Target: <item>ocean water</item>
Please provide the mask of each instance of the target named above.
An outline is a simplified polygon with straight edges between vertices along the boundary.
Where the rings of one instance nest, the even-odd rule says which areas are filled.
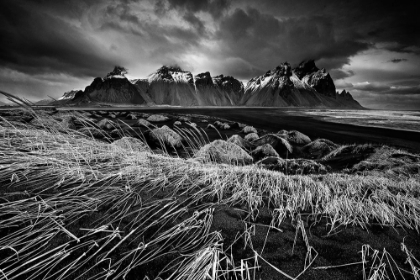
[[[325,121],[363,126],[375,127],[390,128],[400,130],[416,131],[420,132],[420,111],[402,111],[380,110],[340,110],[318,109],[312,109],[314,110],[295,111],[293,112],[300,114],[319,117]]]

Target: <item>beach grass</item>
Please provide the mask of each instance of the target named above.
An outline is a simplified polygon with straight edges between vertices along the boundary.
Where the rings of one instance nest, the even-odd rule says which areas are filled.
[[[315,175],[290,175],[280,172],[267,170],[256,164],[243,166],[202,162],[174,155],[162,141],[160,155],[152,150],[142,134],[137,134],[137,144],[114,144],[111,136],[103,129],[101,138],[81,133],[48,115],[40,115],[30,112],[37,120],[37,125],[27,124],[16,125],[3,119],[0,128],[0,279],[149,279],[160,277],[164,279],[255,279],[263,267],[268,267],[285,279],[298,279],[307,274],[335,268],[316,264],[319,253],[311,243],[309,228],[317,224],[324,224],[328,235],[337,235],[345,228],[360,228],[368,234],[371,224],[418,233],[420,228],[420,182],[415,174],[405,176],[375,167],[364,173],[334,173]],[[411,250],[403,241],[400,250],[407,260],[404,264],[394,260],[391,252],[362,244],[360,262],[340,264],[344,267],[356,265],[363,271],[363,279],[418,279],[420,264]],[[301,241],[305,252],[300,271],[292,275],[274,264],[267,257],[264,250],[270,231],[281,232],[286,224],[293,225],[294,235],[293,250]],[[242,230],[232,236],[231,242],[226,242],[225,231],[214,230],[215,211],[221,207],[240,210],[244,215],[241,220]],[[210,142],[205,132],[198,127],[173,129],[184,139],[182,150],[197,150]],[[270,213],[263,248],[254,246],[255,230],[264,209]],[[416,159],[417,155],[387,150],[388,156],[377,154],[355,167],[367,166],[396,154],[407,155]],[[87,128],[96,128],[94,123],[82,114],[72,113],[77,122]],[[343,145],[326,156],[322,160],[331,159],[349,148]],[[246,257],[232,253],[239,244],[250,253]],[[351,146],[351,153],[358,153],[371,146]],[[121,128],[122,137],[128,137]]]

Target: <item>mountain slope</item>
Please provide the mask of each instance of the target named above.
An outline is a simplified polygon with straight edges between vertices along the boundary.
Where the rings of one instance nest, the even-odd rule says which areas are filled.
[[[292,69],[289,63],[285,62],[273,69],[268,71],[263,75],[251,79],[246,85],[244,94],[240,103],[246,106],[301,107],[316,107],[339,108],[363,108],[352,98],[350,99],[348,95],[345,96],[337,95],[334,83],[332,79],[325,69],[318,69],[313,61],[304,61],[297,68]]]
[[[206,73],[201,73],[195,76],[194,79],[199,104],[203,106],[233,106],[238,105],[239,101],[243,92],[243,86],[241,82],[230,76],[225,76],[221,75],[213,77],[212,78],[209,72],[204,72]]]
[[[293,69],[290,64],[286,62],[260,76],[254,77],[244,86],[242,82],[230,76],[221,75],[212,77],[210,73],[206,72],[195,75],[176,66],[163,66],[153,73],[146,79],[140,79],[128,80],[125,76],[126,70],[122,67],[117,67],[104,78],[97,78],[83,91],[73,91],[65,93],[63,97],[59,99],[57,104],[81,104],[94,102],[150,105],[195,106],[256,106],[279,107],[304,107],[327,108],[362,108],[358,102],[354,100],[350,93],[346,91],[337,94],[333,80],[325,69],[319,69],[312,60],[303,62]]]
[[[85,103],[97,102],[112,103],[135,104],[147,104],[146,100],[144,99],[139,91],[137,86],[133,85],[125,76],[111,76],[104,78],[95,78],[91,85],[87,86],[83,92],[79,91],[75,95],[71,102],[76,104]]]
[[[191,73],[187,71],[184,71],[178,67],[171,67],[163,66],[154,73],[150,74],[148,80],[149,86],[147,90],[147,95],[152,99],[155,104],[160,105],[165,104],[183,106],[194,106],[199,105],[195,90],[193,77]]]

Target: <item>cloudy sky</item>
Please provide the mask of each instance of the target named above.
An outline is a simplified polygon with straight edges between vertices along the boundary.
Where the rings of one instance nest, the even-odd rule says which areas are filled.
[[[0,2],[0,89],[33,100],[51,97],[58,98],[66,91],[85,88],[95,77],[104,76],[116,65],[122,65],[129,69],[129,77],[144,78],[161,66],[176,64],[195,74],[209,70],[212,75],[222,74],[231,75],[244,81],[261,74],[285,61],[295,65],[306,59],[315,59],[318,67],[327,69],[331,74],[339,90],[346,89],[364,106],[372,108],[399,109],[420,109],[420,23],[416,1],[358,0],[261,0],[257,1],[235,0],[103,0],[99,1],[81,0],[15,0]]]

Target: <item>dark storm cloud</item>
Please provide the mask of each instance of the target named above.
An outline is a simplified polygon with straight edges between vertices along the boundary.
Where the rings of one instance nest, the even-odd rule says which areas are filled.
[[[329,71],[332,78],[335,80],[341,79],[349,77],[354,76],[355,73],[354,72],[350,70],[337,69],[333,69]]]
[[[326,15],[332,18],[336,29],[336,36],[351,40],[363,40],[374,43],[381,42],[394,42],[398,44],[388,45],[386,48],[393,51],[408,52],[415,52],[409,46],[420,46],[420,38],[417,31],[420,30],[420,22],[418,19],[418,1],[409,1],[397,2],[393,0],[351,0],[341,1],[319,0],[315,1],[311,0],[292,1],[286,0],[259,0],[258,5],[260,10],[268,11],[279,16],[288,17],[298,17],[316,15]]]
[[[414,1],[409,2],[350,0],[302,0],[298,1],[282,0],[237,1],[221,0],[140,0],[103,0],[99,1],[83,0],[62,1],[52,0],[0,1],[0,86],[6,85],[13,89],[21,84],[22,92],[33,94],[30,90],[35,84],[42,90],[59,83],[44,78],[62,74],[58,90],[67,87],[72,88],[70,79],[67,86],[65,80],[73,78],[80,82],[107,73],[116,63],[138,71],[133,74],[142,77],[164,64],[179,64],[189,70],[210,71],[215,75],[221,73],[245,80],[261,74],[285,61],[289,62],[294,66],[303,60],[314,59],[318,67],[327,69],[337,84],[348,85],[359,94],[388,94],[392,92],[417,94],[416,86],[420,83],[418,59],[420,54],[420,23]],[[6,81],[10,76],[23,74],[19,81]],[[32,75],[37,79],[25,82]],[[353,58],[359,58],[357,68]],[[367,85],[360,81],[371,81]]]
[[[183,19],[189,23],[193,28],[197,30],[197,32],[203,36],[206,35],[206,29],[204,24],[202,20],[201,20],[191,12],[187,12],[183,17]]]
[[[317,60],[324,59],[322,66],[330,69],[339,67],[348,62],[349,57],[360,51],[368,48],[370,44],[363,42],[344,40],[337,40],[335,37],[335,29],[331,18],[327,16],[319,16],[315,15],[295,18],[289,18],[281,20],[269,14],[265,14],[254,8],[250,8],[244,9],[238,8],[231,13],[223,18],[221,22],[218,34],[218,38],[224,46],[228,55],[239,57],[246,60],[252,64],[257,68],[268,69],[273,68],[281,62],[287,61],[295,65],[305,59],[312,59]]]
[[[106,8],[106,14],[101,20],[101,29],[112,29],[126,33],[131,33],[139,36],[143,39],[148,40],[147,44],[160,48],[164,44],[169,45],[168,52],[171,48],[173,50],[168,53],[163,53],[160,55],[165,55],[177,52],[181,48],[185,48],[186,46],[197,45],[198,43],[204,35],[204,25],[202,21],[192,13],[186,13],[183,17],[184,20],[189,23],[191,28],[188,28],[176,26],[163,26],[157,22],[152,22],[148,19],[141,18],[134,13],[130,4],[131,1],[123,1],[119,2],[111,2]],[[182,46],[175,41],[182,42]]]
[[[387,94],[369,93],[361,92],[363,93],[352,92],[353,97],[354,97],[366,108],[378,109],[397,110],[418,110],[420,107],[420,95],[414,94]]]
[[[106,14],[108,17],[112,17],[116,16],[119,20],[127,22],[130,22],[134,24],[140,24],[140,19],[131,11],[130,6],[130,2],[126,1],[123,1],[119,2],[113,2],[109,5],[106,8]]]
[[[416,94],[416,95],[420,94],[420,85],[401,86],[391,85],[387,85],[380,83],[371,83],[366,82],[362,83],[358,83],[354,84],[348,83],[346,84],[346,88],[350,90],[356,90],[358,91],[371,93],[378,94]]]
[[[413,109],[418,110],[420,107],[420,85],[400,86],[392,85],[394,86],[385,85],[377,83],[359,83],[354,85],[350,83],[346,83],[345,88],[364,106],[368,108],[389,109],[393,110],[398,109]]]
[[[64,21],[46,14],[38,5],[33,5],[29,3],[17,1],[0,1],[0,31],[2,42],[0,45],[0,63],[3,67],[7,67],[27,73],[35,73],[52,72],[56,71],[64,73],[69,73],[76,76],[90,76],[109,68],[117,62],[109,58],[101,55],[101,50],[99,46],[95,44],[93,39],[88,35]],[[38,1],[42,3],[49,1]]]
[[[403,62],[408,60],[406,59],[393,59],[388,62],[397,63]]]
[[[216,19],[220,17],[230,6],[230,0],[199,0],[201,1],[193,0],[166,0],[168,1],[159,0],[156,4],[155,9],[161,13],[169,9],[174,9],[183,11],[191,13],[202,12],[206,12],[212,15]]]
[[[366,35],[378,40],[388,34],[393,34],[388,29],[400,28],[406,23],[398,23],[401,18],[388,16],[393,12],[400,16],[413,12],[399,7],[392,8],[387,1],[376,2],[368,4],[363,1],[298,1],[275,1],[263,0],[256,9],[255,2],[245,1],[240,4],[240,8],[230,9],[233,4],[226,0],[163,0],[152,3],[157,13],[165,13],[170,10],[176,10],[187,26],[164,26],[147,18],[141,18],[132,5],[142,3],[130,0],[103,1],[105,8],[95,15],[99,31],[113,30],[125,34],[133,34],[142,40],[141,48],[147,44],[148,55],[159,55],[149,60],[163,61],[163,58],[176,61],[175,56],[200,51],[190,49],[199,46],[202,39],[217,40],[221,46],[221,53],[216,54],[221,58],[237,58],[238,68],[248,63],[247,67],[238,70],[234,65],[229,67],[242,78],[250,78],[260,70],[265,71],[274,67],[285,60],[295,65],[305,59],[316,59],[319,67],[326,67],[336,79],[348,77],[353,74],[339,69],[349,61],[349,57],[373,46]],[[73,25],[59,17],[78,19],[87,13],[93,2],[86,0],[71,1],[34,0],[1,2],[1,31],[3,44],[0,45],[0,62],[5,66],[28,73],[39,71],[57,71],[81,75],[92,75],[106,71],[114,64],[123,62],[128,59],[112,56],[91,37],[93,30],[89,32]],[[394,36],[398,41],[394,48],[408,47],[410,39],[400,39],[411,34],[413,27],[418,26],[408,19],[410,27],[400,31],[403,35]],[[208,13],[213,17],[215,30],[207,33],[206,22],[197,13]],[[118,42],[108,47],[112,50],[118,49]],[[419,36],[413,36],[412,43]],[[377,14],[386,15],[385,19]]]
[[[355,84],[354,83],[352,88],[360,91],[375,92],[385,92],[389,90],[390,90],[391,87],[390,86],[379,83],[369,83],[365,82],[367,83],[361,83]]]

